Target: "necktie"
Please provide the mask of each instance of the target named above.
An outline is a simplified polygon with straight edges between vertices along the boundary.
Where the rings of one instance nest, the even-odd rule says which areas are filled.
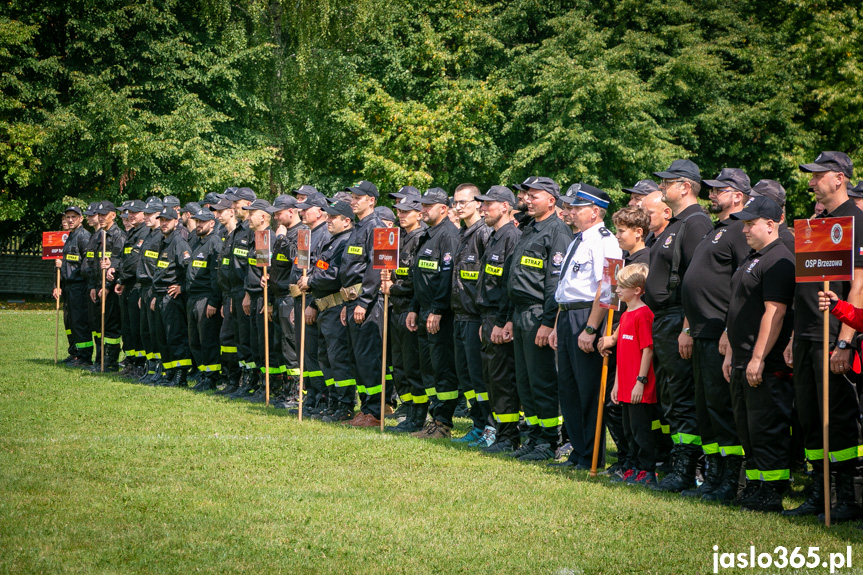
[[[569,252],[564,262],[562,269],[562,273],[565,273],[568,268],[571,261],[578,247],[582,241],[582,232],[578,232],[574,237],[572,244],[572,248]]]

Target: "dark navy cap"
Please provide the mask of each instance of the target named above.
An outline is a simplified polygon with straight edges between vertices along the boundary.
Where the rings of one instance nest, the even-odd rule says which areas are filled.
[[[422,211],[422,204],[418,200],[418,198],[413,197],[409,197],[403,199],[398,203],[394,205],[394,209],[402,211]]]
[[[300,187],[292,192],[292,194],[297,195],[303,195],[307,196],[315,193],[319,193],[317,189],[313,186],[309,185],[301,185]]]
[[[512,185],[512,188],[518,191],[527,191],[530,187],[533,182],[538,179],[536,176],[530,176],[521,183],[522,184],[517,183]]]
[[[683,159],[673,160],[671,165],[666,171],[654,172],[654,175],[662,179],[670,179],[685,178],[701,183],[700,169],[692,160]]]
[[[198,203],[194,202],[188,202],[180,211],[180,213],[186,213],[195,214],[202,209]]]
[[[305,201],[297,204],[297,209],[305,210],[314,207],[325,208],[328,204],[327,199],[319,192],[313,192],[307,196]]]
[[[786,191],[777,181],[766,179],[762,179],[751,188],[750,195],[752,197],[767,197],[781,207],[784,207],[786,200]]]
[[[802,172],[821,172],[834,171],[843,173],[849,180],[853,174],[853,162],[845,153],[833,151],[824,151],[819,154],[813,163],[801,164],[799,167]]]
[[[273,211],[279,211],[298,207],[298,203],[295,197],[287,194],[282,194],[275,199],[273,203]]]
[[[330,204],[341,201],[342,202],[350,203],[352,197],[350,192],[342,191],[337,191],[332,198],[326,198]]]
[[[180,207],[180,202],[178,198],[172,195],[168,195],[162,200],[163,206],[170,207]]]
[[[325,207],[324,210],[327,214],[332,215],[341,215],[353,220],[354,216],[353,211],[349,203],[342,201],[337,201],[332,204]]]
[[[420,191],[416,187],[412,186],[403,186],[396,193],[392,193],[388,194],[390,198],[397,199],[403,199],[407,197],[420,197]]]
[[[271,204],[267,201],[263,199],[256,199],[250,204],[245,206],[244,205],[242,209],[247,211],[262,210],[267,212],[271,214],[276,211]]]
[[[146,205],[142,200],[137,199],[133,199],[125,203],[125,207],[123,208],[133,213],[139,213],[145,211]]]
[[[149,214],[160,213],[164,207],[161,201],[157,198],[149,199],[144,208],[144,213]]]
[[[724,188],[729,187],[741,192],[748,194],[751,189],[750,179],[741,168],[723,168],[715,180],[703,180],[703,185],[712,188]]]
[[[522,184],[520,189],[524,191],[534,189],[544,191],[552,195],[556,199],[560,199],[560,189],[558,184],[553,179],[546,177],[528,177]]]
[[[223,196],[217,203],[210,205],[210,210],[221,210],[232,209],[232,202]]]
[[[567,190],[566,194],[561,199],[566,203],[572,206],[583,206],[594,205],[607,210],[611,202],[610,196],[604,191],[585,183],[577,183],[570,186]]]
[[[442,204],[443,205],[449,206],[449,198],[445,190],[436,186],[435,188],[426,189],[426,191],[418,200],[421,204],[426,205]]]
[[[395,221],[395,217],[391,209],[387,207],[383,206],[377,206],[374,210],[375,215],[377,215],[380,219],[388,221]]]
[[[89,216],[96,215],[95,211],[98,207],[99,206],[99,202],[93,202],[88,205],[88,206],[84,213],[84,215]]]
[[[76,213],[79,215],[83,215],[83,212],[81,208],[77,206],[72,205],[65,208],[62,213],[64,214],[71,211]]]
[[[208,209],[203,208],[196,212],[192,213],[190,217],[197,220],[204,221],[211,221],[215,220],[215,215]]]
[[[205,195],[203,200],[199,203],[203,207],[218,204],[222,197],[218,194],[214,192],[210,192]]]
[[[848,190],[847,192],[849,197],[859,198],[863,198],[863,181],[858,181],[857,185],[851,188],[850,181],[848,183]]]
[[[111,202],[106,200],[98,203],[96,208],[93,211],[94,214],[105,215],[111,212],[117,211],[115,205]]]
[[[343,190],[353,194],[370,196],[375,198],[379,198],[378,188],[370,182],[362,180],[354,186],[348,187]]]
[[[504,202],[508,203],[512,206],[516,206],[516,199],[514,194],[508,187],[500,185],[495,185],[490,187],[486,194],[478,195],[475,199],[479,201]]]
[[[775,201],[763,196],[757,196],[751,198],[745,205],[742,211],[731,214],[731,218],[747,221],[763,218],[771,220],[775,222],[780,222],[782,218],[782,209]]]
[[[159,219],[166,219],[175,220],[179,219],[179,215],[176,210],[172,206],[168,206],[163,204],[163,208],[159,214]]]
[[[254,191],[250,188],[244,188],[238,188],[230,192],[226,192],[225,197],[229,200],[233,202],[242,200],[255,201],[257,197]]]
[[[642,195],[647,195],[660,189],[654,180],[650,179],[645,179],[643,180],[639,180],[632,188],[623,188],[623,191],[631,194]]]

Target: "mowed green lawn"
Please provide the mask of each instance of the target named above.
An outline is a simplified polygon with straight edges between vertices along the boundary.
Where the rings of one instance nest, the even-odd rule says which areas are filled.
[[[181,390],[133,385],[112,376],[96,376],[53,366],[54,315],[50,312],[0,312],[0,573],[451,573],[687,573],[711,573],[714,544],[724,552],[772,552],[776,547],[819,546],[822,553],[843,551],[853,544],[854,572],[863,572],[863,532],[848,524],[826,529],[813,519],[793,520],[693,502],[632,487],[610,485],[606,478],[589,479],[586,473],[549,471],[546,467],[483,456],[445,441],[429,442],[314,422],[301,423],[275,410]]]

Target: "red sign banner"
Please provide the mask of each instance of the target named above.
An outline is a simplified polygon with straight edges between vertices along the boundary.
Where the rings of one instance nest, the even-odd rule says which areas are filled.
[[[617,274],[624,266],[624,259],[605,258],[604,262],[600,293],[599,304],[601,308],[619,310],[620,308],[620,301],[616,292],[617,282],[616,278]]]
[[[392,228],[375,228],[373,231],[373,269],[388,270],[394,270],[398,269],[399,255],[399,228],[394,227]]]
[[[270,244],[270,233],[269,229],[264,231],[255,231],[255,265],[259,267],[270,266],[272,258],[272,247]]]
[[[832,281],[853,281],[854,265],[854,219],[850,217],[798,220],[794,221],[795,241],[796,279],[797,283]],[[863,250],[863,245],[856,248]]]
[[[43,232],[42,251],[42,260],[51,260],[62,259],[63,248],[69,234],[65,231],[56,231],[52,232]]]
[[[308,229],[298,230],[297,243],[297,266],[301,269],[308,269],[310,266],[310,239],[311,231]]]

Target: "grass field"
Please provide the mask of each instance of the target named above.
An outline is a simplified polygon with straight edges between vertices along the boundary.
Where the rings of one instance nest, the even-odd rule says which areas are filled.
[[[632,487],[610,485],[606,479],[484,456],[446,441],[429,442],[314,422],[302,423],[271,409],[181,390],[133,385],[112,376],[96,376],[53,366],[54,313],[0,311],[0,573],[442,573],[592,574],[597,573],[713,573],[713,545],[723,552],[771,552],[777,547],[818,546],[822,555],[852,547],[853,567],[840,573],[863,572],[863,532],[848,524],[826,529],[813,519],[793,520],[693,502]],[[790,568],[744,572],[794,573]],[[828,572],[821,568],[800,573]]]

